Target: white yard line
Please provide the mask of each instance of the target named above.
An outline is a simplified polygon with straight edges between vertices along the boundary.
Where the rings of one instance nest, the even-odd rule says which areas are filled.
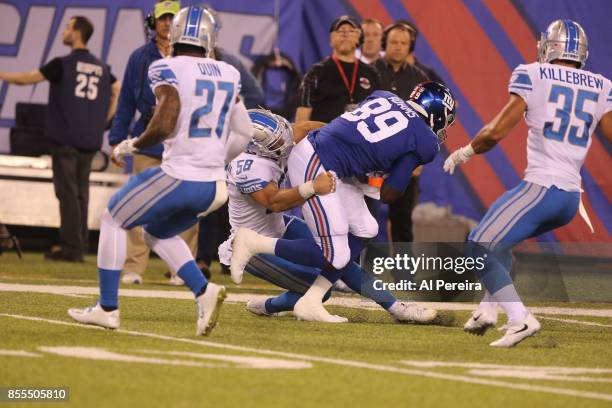
[[[0,282],[0,292],[25,292],[64,295],[97,295],[100,290],[96,287],[17,284]],[[612,309],[571,308],[567,307],[530,307],[530,311],[539,315],[590,316],[595,317],[612,317]],[[186,288],[181,290],[155,290],[133,289],[119,289],[119,296],[136,297],[193,300],[193,296]],[[332,305],[372,310],[381,309],[378,305],[371,301],[364,300],[357,297],[335,296],[325,304]],[[476,304],[441,302],[421,303],[421,305],[440,310],[463,311],[475,310]],[[245,303],[251,299],[264,299],[272,295],[245,293],[229,293],[226,302],[233,303]],[[582,323],[579,321],[568,321],[568,323]]]
[[[276,356],[301,360],[312,361],[341,366],[351,367],[423,377],[435,379],[491,386],[503,388],[546,393],[607,401],[612,401],[612,394],[563,388],[525,384],[495,380],[483,379],[475,377],[442,373],[423,369],[411,369],[379,364],[374,364],[352,360],[322,357],[240,346],[231,344],[175,337],[151,333],[119,329],[116,332],[137,336],[152,338],[162,340],[180,342],[190,344],[244,352]],[[87,326],[63,321],[47,319],[37,317],[0,313],[1,316],[23,320],[42,322],[54,324],[72,326],[85,329],[101,329],[93,326]]]
[[[539,319],[541,319],[566,323],[581,324],[581,325],[594,326],[601,327],[612,328],[612,325],[608,324],[599,323],[595,322],[585,321],[570,319],[557,318],[549,317],[538,316]]]

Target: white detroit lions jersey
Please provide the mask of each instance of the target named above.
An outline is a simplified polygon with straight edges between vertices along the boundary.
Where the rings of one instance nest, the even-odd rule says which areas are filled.
[[[592,141],[592,135],[598,123],[604,114],[612,109],[612,95],[610,80],[598,74],[594,74],[588,71],[564,66],[537,62],[519,66],[514,70],[508,87],[509,92],[517,94],[525,100],[527,107],[525,117],[528,128],[527,152],[528,164],[525,173],[525,180],[547,187],[554,185],[566,191],[581,191],[580,171]]]
[[[268,237],[277,238],[281,237],[285,230],[283,214],[271,212],[251,198],[250,194],[261,190],[266,187],[269,183],[282,184],[284,179],[284,173],[277,163],[271,160],[247,153],[241,153],[228,165],[227,174],[229,201],[229,215],[232,232],[242,227],[248,228]]]
[[[225,146],[228,136],[232,112],[239,94],[241,85],[239,72],[229,64],[211,59],[186,56],[179,56],[171,58],[158,60],[150,65],[148,76],[152,90],[161,85],[170,85],[177,89],[180,100],[180,111],[176,126],[172,134],[164,142],[164,150],[161,167],[164,172],[177,179],[197,181],[210,181],[225,180]]]

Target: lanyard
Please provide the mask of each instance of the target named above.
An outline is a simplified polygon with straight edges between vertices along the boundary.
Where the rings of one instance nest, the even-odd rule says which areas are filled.
[[[353,103],[353,98],[352,96],[355,88],[357,75],[358,66],[359,60],[355,58],[355,61],[352,75],[351,84],[349,85],[347,77],[342,66],[340,62],[335,55],[332,55],[332,58],[335,63],[342,78],[346,88],[349,94],[350,103]]]

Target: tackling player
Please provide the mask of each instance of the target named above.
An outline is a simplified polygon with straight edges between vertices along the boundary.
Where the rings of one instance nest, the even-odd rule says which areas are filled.
[[[235,158],[228,167],[229,213],[233,233],[240,228],[249,228],[267,237],[287,239],[308,239],[316,246],[306,224],[300,219],[283,215],[282,211],[305,204],[306,199],[299,194],[300,187],[286,188],[279,187],[284,183],[286,159],[293,145],[303,139],[309,131],[325,126],[320,122],[300,122],[291,126],[284,118],[264,110],[250,110],[249,114],[259,141],[254,141],[249,144],[246,151]],[[252,257],[244,270],[289,291],[278,296],[261,300],[250,300],[246,306],[247,310],[257,315],[271,316],[280,312],[293,310],[294,305],[313,283],[321,271],[312,267],[299,265],[272,255],[263,254]],[[427,323],[432,321],[437,315],[436,311],[422,308],[414,304],[396,300],[388,291],[376,291],[373,286],[374,278],[368,275],[356,263],[352,263],[342,278],[352,290],[374,300],[392,315],[396,321]],[[335,192],[335,177],[329,172],[322,172],[312,182],[314,195],[319,196]],[[232,236],[219,247],[219,256],[222,263],[230,265]],[[345,318],[333,317],[339,321]],[[324,297],[329,297],[330,291]]]
[[[497,304],[501,306],[508,316],[508,323],[504,326],[505,336],[489,344],[495,347],[511,347],[540,330],[540,324],[521,302],[509,274],[512,262],[511,248],[520,242],[560,227],[571,221],[579,207],[581,186],[580,171],[592,141],[592,134],[598,124],[607,139],[612,141],[612,102],[611,83],[607,78],[582,69],[588,56],[588,44],[585,32],[579,24],[570,20],[557,20],[550,24],[538,43],[538,62],[517,66],[513,72],[509,85],[510,99],[506,105],[491,122],[484,126],[470,144],[453,152],[445,162],[444,169],[451,174],[456,166],[469,160],[473,155],[487,152],[506,136],[515,125],[524,117],[529,128],[527,146],[528,163],[523,182],[497,199],[467,239],[472,243],[484,243],[494,256],[488,259],[486,271],[481,278],[488,293],[463,328],[468,332],[481,335],[497,324]],[[473,249],[482,251],[484,246],[473,244]]]
[[[153,61],[148,72],[149,83],[157,99],[157,108],[146,130],[136,139],[123,140],[114,150],[117,160],[142,148],[165,142],[161,167],[148,169],[132,178],[112,197],[102,218],[97,262],[99,275],[100,299],[96,305],[85,309],[70,309],[67,313],[77,321],[109,328],[119,328],[118,291],[120,272],[125,261],[126,249],[126,230],[139,225],[144,225],[145,241],[185,282],[195,296],[198,314],[196,334],[208,334],[215,325],[220,305],[225,297],[225,288],[206,281],[196,264],[186,243],[177,235],[196,223],[199,215],[204,216],[222,205],[227,199],[227,188],[225,182],[225,164],[243,150],[251,139],[253,132],[245,106],[237,97],[240,90],[240,76],[237,70],[226,63],[209,58],[215,44],[214,20],[209,12],[200,7],[188,7],[180,10],[173,20],[170,35],[174,58]]]
[[[292,186],[299,186],[299,193],[308,201],[301,207],[305,220],[316,242],[306,239],[293,240],[269,238],[244,228],[237,231],[234,241],[231,268],[232,278],[237,283],[241,281],[244,268],[252,255],[259,253],[272,254],[298,264],[313,266],[322,271],[310,288],[294,307],[295,316],[304,320],[333,321],[337,320],[323,308],[322,299],[335,281],[340,278],[363,247],[363,240],[377,236],[378,225],[365,204],[363,191],[352,179],[374,172],[388,174],[381,188],[380,195],[382,201],[388,203],[398,199],[410,181],[412,171],[418,166],[432,161],[439,149],[439,143],[445,139],[447,129],[455,120],[455,101],[447,87],[437,83],[426,82],[416,86],[409,100],[405,101],[390,92],[376,91],[351,112],[346,112],[327,125],[312,132],[292,149],[288,162],[288,172]],[[313,197],[312,181],[320,174],[329,171],[338,176],[336,193]]]

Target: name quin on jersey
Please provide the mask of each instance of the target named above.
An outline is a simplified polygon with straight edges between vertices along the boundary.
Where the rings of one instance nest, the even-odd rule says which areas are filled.
[[[197,63],[197,65],[200,71],[203,75],[221,77],[221,71],[217,64],[201,63]]]
[[[540,79],[550,79],[565,83],[579,85],[599,89],[603,89],[603,79],[595,77],[586,73],[581,73],[559,68],[547,67],[540,67],[539,69]]]

